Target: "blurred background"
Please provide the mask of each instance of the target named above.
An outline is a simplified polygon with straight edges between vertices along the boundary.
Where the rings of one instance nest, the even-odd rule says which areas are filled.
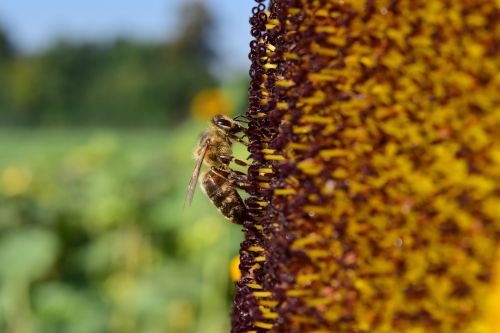
[[[244,113],[247,99],[249,23],[253,1],[179,0],[121,1],[1,0],[0,5],[0,332],[13,333],[49,332],[79,333],[96,332],[228,332],[233,284],[230,275],[230,262],[237,254],[241,236],[240,227],[225,221],[199,190],[191,207],[183,210],[183,202],[194,165],[192,151],[208,119],[216,113],[234,115]]]

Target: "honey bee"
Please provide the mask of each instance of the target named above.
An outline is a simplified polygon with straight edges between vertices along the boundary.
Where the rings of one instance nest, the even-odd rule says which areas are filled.
[[[232,156],[232,143],[236,141],[244,143],[237,134],[245,132],[245,128],[236,120],[223,115],[215,115],[210,122],[210,127],[202,134],[198,145],[194,152],[194,155],[197,162],[190,181],[186,198],[186,203],[191,204],[194,193],[202,165],[203,163],[210,168],[201,174],[201,186],[203,190],[212,202],[225,217],[234,223],[241,225],[247,216],[247,209],[241,197],[236,189],[241,186],[242,176],[230,168],[230,162],[233,161],[241,165],[247,165],[244,162],[236,159]]]

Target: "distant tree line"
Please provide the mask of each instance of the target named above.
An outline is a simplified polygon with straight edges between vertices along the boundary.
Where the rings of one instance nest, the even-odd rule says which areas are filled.
[[[217,80],[208,68],[214,60],[215,54],[211,46],[212,42],[213,20],[207,9],[200,3],[192,3],[183,9],[182,23],[175,38],[163,43],[149,43],[118,39],[110,43],[59,41],[45,51],[29,55],[18,53],[5,30],[0,30],[0,126],[82,125],[125,126],[172,125],[185,118],[189,110],[189,103],[197,92],[217,84]]]

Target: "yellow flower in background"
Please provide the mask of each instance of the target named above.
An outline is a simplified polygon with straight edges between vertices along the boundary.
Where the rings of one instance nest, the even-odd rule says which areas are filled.
[[[14,196],[22,194],[26,191],[29,186],[31,182],[32,177],[30,171],[21,167],[11,166],[6,168],[2,171],[1,178],[1,189],[3,193],[7,196]]]
[[[252,23],[250,100],[247,116],[250,120],[248,135],[253,162],[248,172],[250,197],[246,202],[253,219],[244,223],[245,238],[240,249],[241,271],[233,306],[233,332],[490,332],[498,331],[500,299],[494,270],[500,238],[500,162],[500,6],[493,0],[426,1],[422,0],[402,1],[273,0],[267,12],[263,0],[257,0]]]
[[[204,90],[197,94],[193,99],[191,105],[191,112],[193,116],[200,119],[205,121],[212,119],[212,117],[218,114],[231,115],[233,112],[233,104],[230,98],[226,93],[219,89],[210,89],[208,90]]]
[[[235,256],[231,261],[229,266],[229,270],[232,281],[238,281],[241,277],[241,273],[239,269],[240,260],[239,256]]]

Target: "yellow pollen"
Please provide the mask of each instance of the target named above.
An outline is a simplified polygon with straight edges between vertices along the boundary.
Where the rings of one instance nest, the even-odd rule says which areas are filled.
[[[251,283],[247,284],[248,287],[254,289],[260,289],[264,288],[260,285],[255,283]]]
[[[309,317],[305,316],[301,316],[296,315],[292,316],[291,316],[293,321],[299,323],[303,323],[308,324],[313,323],[317,320],[314,318]]]
[[[291,188],[286,188],[288,189],[275,189],[274,192],[275,195],[291,195],[296,194],[296,192],[295,190]]]
[[[336,169],[333,173],[332,171],[332,176],[335,178],[343,179],[347,178],[348,174],[346,170],[344,169]]]
[[[324,258],[328,257],[332,254],[330,251],[315,249],[311,249],[313,250],[307,250],[306,252],[309,257],[313,259],[320,258]]]
[[[247,249],[250,251],[255,252],[260,252],[264,251],[264,248],[263,248],[259,246],[251,246]]]
[[[312,73],[308,75],[308,77],[309,79],[314,82],[323,81],[335,81],[339,79],[336,76],[324,74],[316,73]]]
[[[259,264],[258,263],[254,264],[251,268],[251,270],[256,270],[261,268],[262,266]]]
[[[293,129],[293,133],[296,134],[306,134],[310,132],[311,131],[311,127],[309,126],[294,126]]]
[[[329,26],[317,26],[315,29],[316,32],[319,33],[327,33],[332,34],[338,31],[338,29],[337,27]]]
[[[311,51],[317,53],[321,55],[334,57],[338,56],[338,50],[335,48],[328,48],[319,46],[317,43],[312,43],[311,46]]]
[[[286,159],[281,155],[264,155],[264,159],[269,160],[271,160],[282,161]]]
[[[260,303],[259,304],[263,306],[266,306],[272,308],[276,307],[278,304],[278,302],[276,301],[266,300],[262,300],[258,302]]]
[[[275,46],[271,44],[267,44],[266,46],[270,51],[274,52],[276,49],[276,47]]]
[[[328,207],[319,206],[311,205],[305,205],[303,208],[304,211],[311,214],[318,215],[328,215],[331,213],[331,209]]]
[[[259,171],[260,174],[268,174],[273,173],[273,169],[269,168],[260,168]]]
[[[340,157],[345,156],[349,154],[349,151],[341,149],[331,149],[327,150],[324,150],[320,151],[320,156],[326,159],[329,158],[336,157]]]
[[[273,149],[262,149],[262,151],[261,149],[262,153],[267,154],[272,154],[276,151]]]
[[[266,260],[266,257],[264,256],[257,256],[259,257],[255,257],[254,260],[256,262],[262,262]]]
[[[277,64],[274,64],[268,63],[263,66],[266,69],[275,69],[277,68]]]
[[[334,300],[332,297],[325,297],[323,298],[315,298],[306,300],[306,304],[309,306],[315,306],[313,307],[320,306],[330,304],[335,301]]]
[[[292,60],[298,60],[300,59],[298,55],[297,54],[285,52],[283,55],[285,59]]]
[[[313,13],[317,16],[322,17],[329,17],[329,13],[328,10],[324,9],[321,9],[316,11]]]
[[[267,319],[277,319],[278,317],[278,313],[272,312],[265,312],[264,314],[263,312],[263,317]]]
[[[298,143],[292,142],[288,144],[288,148],[296,150],[308,150],[310,146],[309,145]]]
[[[300,186],[300,180],[292,176],[288,178],[289,185],[290,184],[296,186]]]
[[[316,175],[320,173],[323,169],[323,166],[318,164],[313,160],[312,159],[308,159],[303,161],[302,161],[297,164],[297,167],[306,174],[311,175]]]
[[[284,102],[278,102],[276,105],[277,108],[280,109],[288,109],[289,106],[288,103]]]
[[[319,104],[324,102],[326,96],[323,92],[319,91],[317,91],[313,96],[299,99],[299,102],[307,104],[312,104],[314,105]]]
[[[255,291],[254,293],[253,291],[253,296],[257,298],[263,298],[272,296],[272,293],[268,291]]]
[[[370,57],[362,57],[360,60],[361,63],[368,67],[373,67],[376,63],[374,59]]]
[[[254,326],[265,329],[271,329],[273,326],[273,324],[271,324],[263,322],[256,322],[255,321]]]
[[[270,188],[270,184],[265,182],[260,182],[259,185],[260,188],[264,188],[265,189]]]
[[[298,297],[307,295],[311,294],[311,290],[288,290],[287,292],[286,290],[286,295],[290,297]]]
[[[346,40],[345,37],[341,36],[331,36],[327,38],[328,43],[332,44],[336,46],[343,46],[346,44]],[[332,33],[335,32],[335,28],[333,27],[319,27],[315,30],[318,31],[324,30],[324,32]],[[333,30],[331,31],[327,29],[329,28],[333,28]]]
[[[317,123],[325,124],[329,124],[333,123],[333,119],[329,117],[325,117],[314,115],[307,115],[302,117],[302,121],[304,122]]]
[[[285,87],[291,87],[295,85],[295,82],[291,80],[280,80],[276,82],[277,87],[278,86]]]
[[[311,234],[305,237],[295,240],[292,244],[292,249],[301,249],[305,247],[306,245],[313,244],[319,241],[322,238],[317,234]]]
[[[303,275],[299,275],[296,280],[297,280],[297,284],[302,285],[307,284],[313,281],[316,281],[320,279],[320,275],[318,274],[301,274]]]

